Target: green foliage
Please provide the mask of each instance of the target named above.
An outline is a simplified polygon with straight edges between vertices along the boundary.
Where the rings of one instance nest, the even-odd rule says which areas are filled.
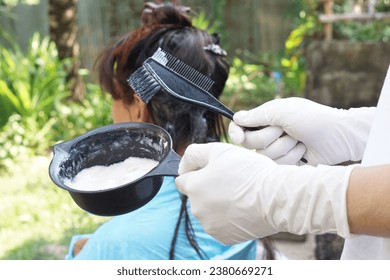
[[[295,0],[291,2],[292,11],[290,14],[296,25],[285,42],[285,48],[281,63],[283,70],[280,71],[284,73],[284,84],[286,89],[291,91],[286,95],[294,95],[304,91],[306,75],[305,71],[306,67],[305,52],[307,44],[314,39],[323,39],[323,25],[319,21],[319,14],[322,13],[322,6],[323,2],[319,1],[303,0]],[[345,22],[337,22],[333,24],[334,39],[341,39],[355,41],[366,41],[385,42],[390,41],[390,26],[388,21],[384,20],[383,21],[353,22],[355,21]],[[333,10],[337,13],[347,12],[348,1],[335,1]],[[383,0],[377,2],[376,10],[381,12],[390,11],[389,0]]]
[[[12,114],[18,114],[24,118],[29,118],[37,122],[38,126],[43,126],[49,120],[51,111],[55,110],[56,103],[68,96],[69,94],[65,87],[65,78],[66,74],[63,67],[66,62],[58,59],[56,47],[47,37],[41,40],[39,34],[35,33],[31,40],[26,55],[16,45],[12,51],[0,46],[0,53],[2,61],[0,65],[0,102],[1,106],[0,127],[4,125]]]
[[[231,64],[229,76],[221,101],[235,111],[242,109],[252,108],[256,105],[258,105],[275,97],[277,85],[270,72],[267,66],[261,64],[253,63],[253,64],[245,62],[241,58],[235,57]]]
[[[334,24],[334,30],[336,34],[340,39],[344,38],[348,39],[352,41],[361,41],[384,42],[390,42],[390,26],[389,22],[373,21],[364,23],[360,22],[348,22],[341,24]]]
[[[205,12],[202,10],[197,16],[192,19],[192,21],[193,25],[200,29],[205,30],[206,30],[210,33],[212,33],[216,32],[217,28],[217,26],[214,22],[214,24],[211,24],[207,17]]]
[[[38,127],[36,122],[31,118],[22,118],[21,115],[15,114],[9,118],[7,123],[0,132],[0,171],[5,170],[5,171],[12,170],[22,161],[36,154],[42,154],[46,153],[49,146],[49,138],[46,137],[54,121],[47,122],[43,127]]]
[[[197,27],[203,30],[207,30],[210,34],[215,33],[219,34],[223,39],[227,35],[222,32],[223,20],[223,11],[225,3],[225,0],[215,0],[208,3],[211,7],[210,11],[206,11],[203,9],[194,17],[192,19],[192,24]],[[225,41],[224,39],[221,41]]]
[[[36,5],[39,4],[40,0],[1,0],[0,3],[0,5],[11,6],[16,6],[20,4],[32,5]]]
[[[336,22],[333,24],[334,34],[335,39],[344,39],[354,41],[390,42],[390,24],[389,20],[374,20],[372,21],[367,21],[363,22],[355,21],[350,21]],[[335,13],[346,13],[351,12],[350,2],[345,1],[335,2],[334,9]],[[390,0],[381,0],[376,2],[375,11],[378,12],[390,12]]]
[[[0,66],[0,146],[0,169],[10,169],[11,163],[30,155],[41,154],[48,149],[50,141],[49,133],[54,122],[51,118],[51,114],[56,110],[57,104],[69,94],[65,87],[65,74],[63,67],[66,62],[58,61],[56,46],[46,38],[41,40],[38,34],[34,34],[30,42],[30,47],[24,54],[16,44],[10,50],[0,45],[0,54],[2,62]]]
[[[301,0],[295,0],[290,4],[293,8],[291,13],[289,15],[295,24],[295,28],[290,33],[285,43],[284,53],[283,54],[280,61],[282,69],[281,71],[284,75],[284,83],[287,90],[286,95],[288,96],[301,95],[304,90],[306,78],[305,67],[305,49],[308,42],[312,39],[321,37],[322,28],[318,20],[319,13],[318,8],[319,3],[315,1]]]
[[[37,33],[31,39],[29,48],[25,54],[16,45],[10,50],[0,46],[0,52],[2,59],[0,66],[0,146],[0,170],[12,170],[12,166],[29,156],[46,154],[56,142],[71,139],[89,130],[111,123],[111,102],[108,95],[103,95],[99,87],[93,84],[86,84],[87,97],[78,104],[67,98],[70,94],[66,85],[66,74],[64,69],[69,61],[58,59],[56,47],[48,38],[41,39]]]
[[[316,25],[315,21],[313,17],[300,24],[291,32],[285,43],[284,55],[281,59],[281,65],[283,69],[285,79],[284,80],[286,86],[290,91],[289,95],[295,95],[292,93],[302,93],[304,89],[305,83],[305,55],[304,57],[305,46],[304,41],[307,35],[313,33],[316,29]]]
[[[323,25],[319,20],[319,16],[323,11],[323,1],[301,0],[293,0],[291,4],[292,12],[288,15],[293,18],[296,26],[290,35],[297,37],[293,33],[304,39],[300,42],[303,44],[307,41],[317,38],[323,39]],[[362,22],[350,20],[352,21],[338,21],[333,24],[333,36],[335,40],[340,39],[358,41],[371,41],[382,42],[389,41],[389,36],[390,30],[389,20],[375,20]],[[334,1],[333,9],[334,13],[338,14],[345,13],[351,13],[352,11],[351,1],[344,0]],[[375,12],[390,12],[390,4],[389,0],[378,0],[375,7]],[[286,41],[290,41],[293,38],[290,38]]]
[[[112,123],[111,110],[112,100],[111,96],[102,92],[99,86],[95,84],[89,83],[86,86],[86,97],[81,102],[77,103],[67,100],[58,104],[56,111],[52,113],[52,117],[55,121],[53,125],[53,142],[62,141],[72,139],[90,130]]]
[[[210,1],[211,9],[212,13],[213,25],[215,25],[217,30],[223,29],[222,28],[224,20],[224,11],[226,3],[226,0],[213,0],[215,1]]]

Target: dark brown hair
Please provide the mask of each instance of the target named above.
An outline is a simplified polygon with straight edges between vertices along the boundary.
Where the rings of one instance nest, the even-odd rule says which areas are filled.
[[[142,63],[160,47],[192,67],[211,78],[214,82],[211,92],[216,98],[220,98],[228,76],[229,67],[223,57],[211,52],[204,50],[205,46],[219,43],[219,37],[215,35],[210,35],[206,31],[193,27],[188,15],[174,5],[168,3],[160,5],[153,12],[155,23],[141,27],[120,39],[111,47],[102,52],[98,62],[99,81],[102,88],[112,95],[113,99],[120,99],[127,103],[131,103],[135,94],[125,80],[142,65]],[[226,136],[221,116],[213,112],[174,100],[162,92],[156,94],[148,104],[148,109],[153,121],[165,129],[171,134],[174,145],[174,149],[186,147],[189,143],[201,143],[220,140],[222,136]]]

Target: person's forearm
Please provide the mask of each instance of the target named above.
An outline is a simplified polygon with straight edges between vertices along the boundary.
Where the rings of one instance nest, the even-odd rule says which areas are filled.
[[[353,170],[351,174],[347,194],[347,202],[348,220],[351,234],[360,234],[390,237],[390,164],[386,165],[367,167],[358,167]]]

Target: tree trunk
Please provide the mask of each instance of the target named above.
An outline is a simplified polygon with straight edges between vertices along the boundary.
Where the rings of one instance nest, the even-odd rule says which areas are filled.
[[[72,91],[73,100],[81,100],[84,96],[84,87],[79,72],[80,65],[79,54],[80,53],[79,46],[77,39],[77,0],[49,0],[49,31],[50,37],[55,43],[58,50],[59,58],[62,59],[70,58],[71,62],[67,70],[67,81]]]

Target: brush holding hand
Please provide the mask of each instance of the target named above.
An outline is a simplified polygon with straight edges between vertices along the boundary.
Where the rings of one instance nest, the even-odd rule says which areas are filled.
[[[229,134],[233,143],[241,145],[249,149],[254,149],[259,153],[269,157],[279,164],[295,164],[300,165],[302,158],[306,159],[308,164],[314,166],[321,164],[333,165],[349,161],[357,161],[361,160],[375,113],[376,108],[352,108],[348,110],[334,108],[322,105],[303,98],[294,98],[290,98],[273,100],[252,110],[237,112],[229,126]],[[258,127],[267,126],[263,129],[252,131],[242,129],[242,127]]]

